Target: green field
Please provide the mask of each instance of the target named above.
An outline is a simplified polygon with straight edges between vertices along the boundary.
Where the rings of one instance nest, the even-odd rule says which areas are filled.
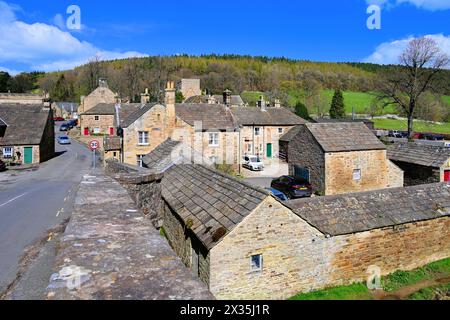
[[[450,123],[440,124],[434,124],[417,120],[414,120],[414,132],[421,132],[425,133],[429,132],[443,134],[450,134]],[[407,131],[407,120],[385,119],[374,119],[376,129],[394,130]]]
[[[387,293],[395,293],[402,289],[413,286],[419,283],[436,279],[442,279],[446,276],[450,275],[450,258],[432,263],[412,271],[398,271],[381,279],[383,290]],[[299,295],[293,297],[289,300],[372,300],[374,297],[365,284],[355,284],[347,286],[341,286]],[[445,283],[439,286],[425,287],[418,290],[407,298],[413,300],[428,300],[434,298],[438,290],[442,291],[446,291],[450,290],[450,283]]]

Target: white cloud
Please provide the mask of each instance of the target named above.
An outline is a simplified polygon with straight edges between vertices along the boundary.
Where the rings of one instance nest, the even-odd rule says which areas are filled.
[[[0,71],[6,72],[10,74],[11,75],[16,75],[20,73],[19,71],[15,70],[11,70],[11,69],[0,66]]]
[[[399,64],[399,57],[410,41],[415,38],[412,36],[403,39],[397,40],[390,42],[383,43],[377,47],[375,51],[368,57],[364,59],[364,62],[367,62],[379,64]],[[432,35],[427,35],[425,36],[435,40],[440,49],[448,55],[450,56],[450,36],[446,36],[442,34],[436,34]]]
[[[85,41],[81,41],[68,32],[62,30],[55,26],[42,23],[36,23],[30,24],[17,20],[15,13],[19,9],[10,5],[3,1],[0,1],[0,35],[0,63],[11,63],[27,65],[31,70],[50,71],[69,69],[87,62],[96,56],[103,60],[145,56],[146,55],[138,52],[124,52],[103,50],[90,43]],[[63,19],[57,15],[53,20],[54,23],[61,26]]]
[[[391,7],[405,3],[413,5],[419,8],[432,11],[445,10],[450,9],[450,0],[366,0],[366,4],[374,4],[382,6],[387,6]]]

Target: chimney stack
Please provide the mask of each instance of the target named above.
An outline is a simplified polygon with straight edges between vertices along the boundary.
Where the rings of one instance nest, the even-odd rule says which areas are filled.
[[[107,79],[103,78],[99,78],[99,87],[106,88],[108,88]]]
[[[281,103],[279,99],[275,99],[274,102],[274,107],[277,108],[281,108]]]
[[[148,88],[146,88],[144,93],[141,94],[141,104],[146,104],[150,102],[150,96]]]
[[[168,105],[175,105],[176,99],[176,93],[175,86],[174,82],[170,81],[168,81],[167,84],[165,91],[165,104]]]
[[[223,93],[223,102],[226,106],[230,107],[231,105],[231,91],[227,89]]]
[[[263,112],[267,111],[266,106],[266,102],[264,98],[265,97],[261,95],[260,100],[258,100],[258,107],[262,110],[260,111],[265,111]]]

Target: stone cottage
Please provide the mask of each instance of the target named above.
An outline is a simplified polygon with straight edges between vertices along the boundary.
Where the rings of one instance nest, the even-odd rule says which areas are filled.
[[[200,79],[180,79],[177,83],[177,88],[176,88],[178,92],[182,93],[183,96],[185,100],[195,96],[199,96],[202,94],[200,82]]]
[[[450,148],[441,147],[421,144],[410,142],[412,143],[397,143],[389,146],[387,153],[389,159],[402,169],[405,173],[405,185],[409,186],[423,184],[439,182],[446,182],[450,181]]]
[[[99,79],[99,86],[92,92],[86,97],[82,96],[81,99],[81,103],[79,107],[78,113],[80,114],[86,112],[97,105],[101,103],[111,104],[117,102],[117,95],[113,91],[109,89],[108,84],[106,79]]]
[[[167,170],[162,181],[162,196],[164,201],[163,230],[171,245],[187,266],[206,283],[217,299],[284,299],[299,293],[334,286],[366,281],[369,266],[377,266],[383,276],[399,269],[409,270],[450,256],[450,184],[436,184],[405,188],[389,189],[335,196],[319,197],[282,203],[264,191],[204,166],[187,164],[174,166]]]
[[[196,103],[213,104],[227,105],[230,107],[245,107],[246,105],[240,95],[233,95],[231,91],[225,90],[222,95],[207,95],[193,96],[183,102],[186,103]]]
[[[48,160],[54,156],[55,150],[55,141],[53,115],[51,109],[37,104],[30,105],[20,104],[0,104],[0,159],[6,163],[23,164],[38,164]]]
[[[297,128],[297,133],[289,137],[288,157],[290,174],[309,180],[315,190],[324,195],[330,195],[366,191],[403,186],[403,172],[387,159],[386,146],[362,123],[308,123]]]

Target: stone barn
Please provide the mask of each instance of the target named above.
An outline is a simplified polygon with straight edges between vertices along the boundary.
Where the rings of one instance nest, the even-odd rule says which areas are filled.
[[[368,128],[364,123],[307,123],[296,128],[295,134],[289,136],[288,153],[289,168],[290,174],[309,180],[315,190],[322,195],[329,195],[368,191],[393,187],[403,187],[403,172],[386,158],[386,147]]]
[[[450,213],[450,186],[446,184],[436,184],[416,187],[380,190],[353,194],[313,198],[281,203],[265,191],[201,165],[176,165],[165,172],[162,182],[162,195],[164,202],[163,231],[172,247],[186,265],[204,282],[217,299],[286,299],[298,293],[365,281],[369,266],[378,266],[384,276],[399,269],[410,270],[450,256],[450,227],[448,217]]]
[[[450,148],[441,147],[414,143],[397,143],[388,147],[388,158],[403,170],[405,174],[405,185],[409,186],[439,182],[446,182],[450,181]]]

